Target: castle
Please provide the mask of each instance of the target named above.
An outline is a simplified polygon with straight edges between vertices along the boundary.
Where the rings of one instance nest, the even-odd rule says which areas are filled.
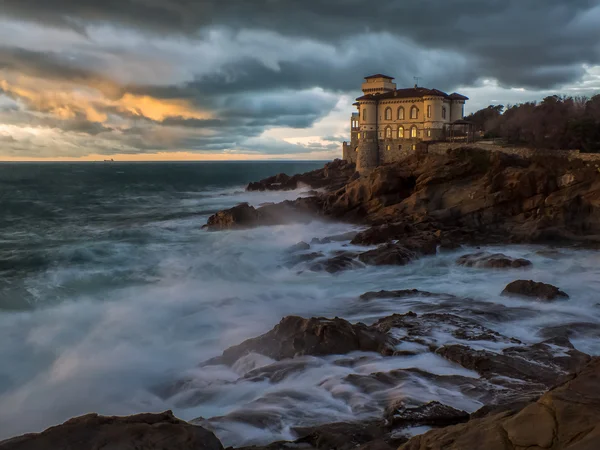
[[[367,170],[383,164],[398,160],[416,150],[421,142],[444,140],[451,124],[464,118],[464,105],[468,98],[458,93],[448,94],[439,90],[420,87],[416,85],[412,88],[397,89],[394,78],[380,74],[367,76],[362,86],[363,96],[357,98],[354,104],[359,111],[351,115],[351,141],[343,143],[343,158],[349,162],[356,163],[357,170]]]

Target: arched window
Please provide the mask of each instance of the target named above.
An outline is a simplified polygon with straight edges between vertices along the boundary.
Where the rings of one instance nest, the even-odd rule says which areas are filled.
[[[431,118],[431,113],[432,109],[431,105],[427,105],[427,118]]]
[[[390,138],[392,137],[392,131],[390,127],[387,127],[385,130],[385,137],[389,139]]]
[[[355,149],[355,152],[358,152],[358,145]]]
[[[361,139],[361,133],[358,133],[357,136],[358,139]]]
[[[418,109],[416,106],[412,106],[410,112],[410,118],[413,119],[417,119],[418,117]]]
[[[402,106],[398,108],[398,112],[397,114],[398,116],[398,120],[404,120],[405,118],[404,106],[403,108]]]
[[[391,146],[390,145],[386,145],[386,150],[390,151],[391,150]]]
[[[363,113],[362,115],[363,121],[366,121],[367,119],[367,110],[365,109],[363,109]]]
[[[392,112],[391,108],[387,107],[385,111],[385,120],[392,120]]]
[[[411,137],[414,138],[418,137],[418,132],[417,127],[412,126],[414,127],[411,128]]]
[[[404,127],[400,126],[398,129],[398,137],[399,139],[403,139],[404,137]]]
[[[446,107],[442,107],[442,119],[446,119]]]

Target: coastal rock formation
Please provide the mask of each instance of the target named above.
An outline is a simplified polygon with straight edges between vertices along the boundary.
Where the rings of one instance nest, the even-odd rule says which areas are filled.
[[[441,356],[466,368],[474,370],[485,378],[506,377],[543,385],[547,388],[552,386],[561,375],[567,375],[578,370],[589,361],[590,356],[575,349],[568,339],[561,339],[557,338],[529,346],[518,346],[506,348],[500,353],[474,349],[465,345],[447,345],[440,348],[435,352]]]
[[[340,318],[329,319],[325,318],[314,318],[306,319],[295,316],[286,316],[270,331],[258,337],[250,339],[236,346],[229,348],[223,352],[222,356],[211,359],[205,364],[222,364],[231,365],[244,356],[250,353],[257,353],[278,360],[304,355],[316,355],[343,354],[355,351],[371,351],[385,353],[389,351],[388,340],[386,335],[363,324],[352,324],[345,320]]]
[[[324,188],[328,190],[335,190],[344,186],[355,173],[355,165],[349,163],[344,160],[337,159],[326,164],[323,168],[302,174],[291,176],[282,173],[256,182],[251,183],[245,188],[249,191],[282,190],[292,190],[297,189],[303,186],[308,186],[314,189]]]
[[[348,175],[354,168],[337,161],[322,169],[321,175],[304,174],[307,180],[315,177],[320,181],[307,184],[324,187],[334,179],[346,182],[329,184],[331,191],[309,199],[297,199],[298,208],[304,212],[340,220],[371,224],[376,228],[361,233],[353,240],[354,244],[374,245],[396,240],[410,250],[416,250],[407,245],[408,238],[426,240],[429,244],[449,248],[461,244],[504,242],[508,239],[514,242],[574,241],[591,244],[600,242],[600,173],[584,161],[555,157],[526,159],[516,156],[474,148],[449,149],[446,154],[414,154],[397,163],[381,166],[362,176]],[[294,221],[294,214],[275,214],[258,207],[258,220],[250,212],[250,220],[213,216],[209,221],[209,229],[236,228],[231,225],[254,226]],[[286,179],[280,176],[278,180],[259,182],[265,189]],[[295,210],[294,202],[288,202],[284,208]],[[341,170],[344,176],[331,176]],[[302,176],[290,177],[299,180]]]
[[[462,450],[479,448],[489,450],[539,449],[566,450],[596,450],[600,441],[600,358],[595,358],[574,377],[543,395],[539,400],[526,406],[518,412],[507,411],[472,420],[467,423],[434,430],[413,438],[408,442],[401,446],[399,450]]]
[[[133,450],[223,450],[223,446],[213,433],[199,426],[192,425],[176,418],[171,411],[158,414],[141,414],[123,417],[108,417],[91,414],[71,419],[61,425],[50,428],[41,433],[29,434],[0,442],[0,450],[23,450],[74,449]]]
[[[552,285],[544,283],[532,281],[533,280],[517,280],[507,285],[501,295],[516,296],[531,297],[543,300],[551,301],[557,298],[569,298],[569,296],[558,288]]]
[[[294,201],[286,201],[276,204],[269,204],[256,208],[247,203],[243,203],[227,210],[218,212],[210,217],[207,223],[204,227],[210,231],[251,228],[257,226],[278,225],[290,223],[304,223],[309,222],[319,213],[320,203],[317,197],[307,197],[298,199]]]
[[[521,258],[514,259],[500,253],[477,252],[479,253],[476,253],[464,255],[457,259],[457,264],[468,267],[483,268],[517,268],[528,267],[532,265],[531,261]]]

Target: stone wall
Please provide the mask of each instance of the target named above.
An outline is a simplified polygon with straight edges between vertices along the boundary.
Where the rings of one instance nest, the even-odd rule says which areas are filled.
[[[361,161],[364,166],[373,164],[375,160],[373,153],[378,153],[378,164],[388,164],[402,159],[418,150],[436,154],[445,154],[447,150],[467,146],[479,148],[490,151],[496,151],[527,158],[536,157],[565,157],[569,159],[578,159],[593,163],[600,168],[600,153],[582,153],[578,150],[566,150],[534,149],[523,147],[505,147],[490,143],[480,142],[482,143],[446,142],[427,143],[418,139],[373,139],[369,142],[367,151],[370,155],[363,155],[366,161]],[[359,153],[353,143],[343,143],[343,158],[352,163],[358,163]],[[374,152],[374,145],[378,145],[380,151]]]

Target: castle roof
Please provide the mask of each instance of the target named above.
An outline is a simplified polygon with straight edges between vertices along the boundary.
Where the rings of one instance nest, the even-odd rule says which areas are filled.
[[[380,78],[384,78],[392,80],[395,78],[386,75],[380,74],[373,74],[375,75],[371,75],[363,78],[367,79]]]
[[[455,100],[468,100],[468,97],[455,93],[449,95],[442,91],[435,89],[430,89],[422,87],[399,89],[378,94],[370,94],[364,95],[356,99],[357,101],[364,100],[379,100],[397,98],[418,98],[434,96]]]

